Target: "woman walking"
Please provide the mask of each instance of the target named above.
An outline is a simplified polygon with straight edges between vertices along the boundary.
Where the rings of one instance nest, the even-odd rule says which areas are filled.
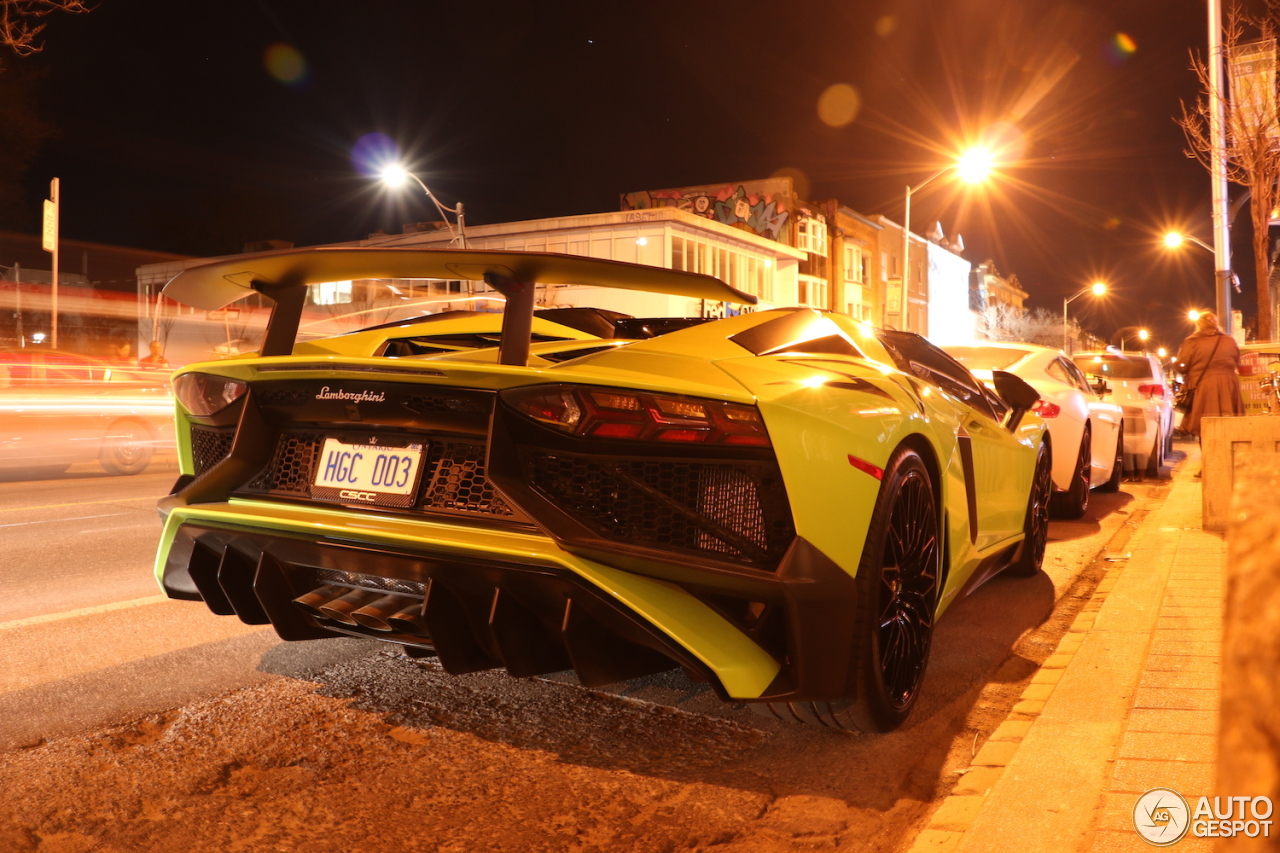
[[[1200,438],[1202,417],[1239,416],[1246,414],[1238,377],[1239,349],[1234,339],[1220,330],[1216,314],[1206,311],[1196,319],[1196,331],[1185,339],[1179,350],[1177,360],[1183,372],[1184,380],[1194,393],[1191,407],[1184,415],[1180,428]]]

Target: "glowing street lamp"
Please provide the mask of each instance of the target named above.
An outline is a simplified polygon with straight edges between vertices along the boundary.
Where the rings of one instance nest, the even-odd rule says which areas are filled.
[[[1179,249],[1185,243],[1191,243],[1202,248],[1211,253],[1213,252],[1213,248],[1194,236],[1184,234],[1174,231],[1169,231],[1163,237],[1163,241],[1166,247],[1172,250]]]
[[[1106,294],[1108,287],[1104,282],[1098,281],[1070,297],[1064,298],[1063,309],[1063,348],[1069,356],[1071,353],[1068,318],[1068,306],[1070,302],[1083,295],[1090,293],[1097,297]]]
[[[944,167],[919,184],[906,187],[903,228],[902,274],[901,279],[902,292],[900,305],[905,308],[909,286],[909,269],[911,202],[913,194],[926,186],[945,173],[954,169],[965,183],[975,184],[984,182],[992,172],[996,163],[994,151],[985,146],[976,146],[963,152],[955,162]]]
[[[445,207],[417,175],[407,170],[397,162],[384,166],[380,173],[380,178],[385,185],[392,188],[401,188],[411,180],[417,184],[436,207],[449,230],[452,236],[451,244],[456,243],[461,248],[466,249],[464,208],[460,201],[454,208]],[[448,213],[453,213],[457,221],[456,229],[449,220]]]

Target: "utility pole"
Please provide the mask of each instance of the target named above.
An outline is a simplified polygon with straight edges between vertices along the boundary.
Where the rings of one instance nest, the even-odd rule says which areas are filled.
[[[1224,146],[1225,112],[1223,99],[1224,83],[1221,0],[1208,0],[1208,59],[1210,84],[1208,88],[1211,159],[1212,216],[1214,240],[1216,309],[1221,329],[1228,334],[1232,334],[1231,295],[1232,278],[1230,254],[1230,225],[1228,215],[1227,177]],[[1266,282],[1260,282],[1259,286],[1266,286]]]

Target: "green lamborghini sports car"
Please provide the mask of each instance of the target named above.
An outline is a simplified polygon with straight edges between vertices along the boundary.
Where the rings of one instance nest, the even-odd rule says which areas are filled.
[[[1049,437],[1033,413],[1037,393],[1015,376],[996,372],[993,392],[924,338],[800,307],[747,313],[643,339],[607,337],[534,316],[536,284],[572,284],[663,292],[722,302],[752,303],[755,299],[709,276],[564,255],[488,251],[332,248],[265,253],[193,267],[168,282],[165,296],[210,311],[256,291],[275,301],[260,354],[188,366],[173,377],[182,475],[160,506],[165,523],[154,571],[165,592],[253,624],[271,624],[285,641],[352,635],[394,642],[456,674],[501,667],[518,677],[572,670],[589,687],[680,667],[727,701],[753,703],[785,719],[844,729],[885,731],[903,724],[919,695],[936,620],[958,597],[1001,570],[1036,573],[1044,555],[1051,484]],[[444,314],[303,343],[296,340],[308,285],[337,279],[480,279],[507,298],[503,315]]]

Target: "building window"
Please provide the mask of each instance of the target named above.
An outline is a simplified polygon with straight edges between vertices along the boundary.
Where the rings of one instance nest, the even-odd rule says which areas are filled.
[[[809,217],[802,217],[797,220],[797,248],[812,254],[825,255],[827,251],[827,230],[825,221]]]
[[[857,246],[844,246],[844,264],[843,277],[845,282],[855,284],[864,284],[868,279],[868,257]]]
[[[318,284],[312,289],[314,304],[321,305],[328,305],[348,303],[352,302],[352,281],[324,282]]]
[[[828,284],[826,280],[818,277],[803,275],[798,277],[798,304],[805,305],[824,310],[828,308]]]

